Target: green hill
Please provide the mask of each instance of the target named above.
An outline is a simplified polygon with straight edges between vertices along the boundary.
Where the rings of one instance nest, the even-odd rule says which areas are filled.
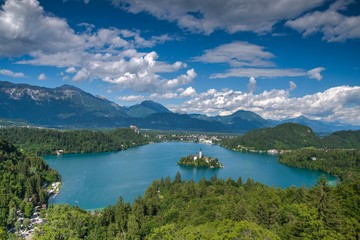
[[[319,138],[315,135],[311,128],[299,124],[291,123],[285,123],[272,128],[257,129],[249,132],[240,137],[224,139],[221,145],[233,149],[263,150],[276,149],[282,149],[284,150],[301,148],[308,147],[320,147],[321,143]]]
[[[14,144],[14,145],[27,151],[39,155],[48,155],[55,154],[55,150],[63,150],[64,153],[81,153],[96,152],[117,151],[126,149],[130,147],[140,146],[149,142],[149,139],[142,134],[138,134],[133,130],[129,128],[122,128],[105,131],[77,130],[64,130],[46,129],[34,128],[12,127],[10,128],[0,128],[0,138],[4,139]]]
[[[321,141],[324,148],[335,148],[354,149],[359,149],[360,147],[360,130],[355,130],[357,131],[351,130],[347,130],[349,131],[341,131],[335,132],[332,134],[323,138]]]

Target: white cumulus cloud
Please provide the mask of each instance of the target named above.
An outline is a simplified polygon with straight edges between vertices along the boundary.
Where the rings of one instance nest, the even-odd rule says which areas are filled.
[[[88,79],[90,77],[90,73],[89,72],[86,68],[83,68],[79,70],[73,78],[74,81],[79,81]]]
[[[21,72],[14,72],[10,70],[6,69],[0,69],[0,74],[2,75],[11,77],[16,78],[22,78],[26,76]]]
[[[76,71],[77,70],[73,67],[68,67],[70,68],[67,68],[65,72],[68,73],[75,73]]]
[[[195,95],[196,94],[196,90],[194,88],[190,87],[187,88],[178,95],[181,97],[191,97]]]
[[[310,78],[315,79],[319,81],[322,80],[323,76],[322,77],[321,72],[325,70],[326,69],[322,67],[318,67],[313,69],[312,69],[307,72]]]
[[[166,92],[164,93],[154,93],[150,95],[150,99],[156,100],[165,99],[174,99],[179,97],[180,96],[176,93],[172,92]]]
[[[174,79],[170,80],[166,82],[166,86],[169,88],[174,88],[191,83],[193,80],[197,75],[197,74],[194,69],[191,69],[187,71],[186,74],[181,75]]]
[[[186,89],[180,88],[175,91],[177,92],[171,91],[167,91],[159,93],[154,93],[150,95],[150,98],[154,100],[169,99],[189,98],[196,96],[197,92],[196,91],[193,87],[187,87]]]
[[[0,56],[30,56],[25,59],[18,61],[19,64],[27,64],[39,66],[51,66],[67,69],[62,71],[73,74],[74,81],[99,79],[116,85],[117,89],[122,88],[129,88],[137,92],[165,91],[171,88],[177,88],[191,82],[197,74],[191,68],[186,73],[172,74],[173,79],[162,78],[161,73],[174,73],[188,67],[185,63],[178,61],[171,63],[160,61],[156,51],[146,52],[138,50],[148,48],[168,41],[172,41],[177,39],[167,34],[146,38],[142,37],[141,32],[137,30],[132,30],[112,28],[106,28],[96,29],[92,24],[80,24],[79,26],[84,28],[84,32],[75,32],[68,24],[66,20],[45,12],[37,0],[6,0],[0,11]]]
[[[130,96],[126,96],[118,97],[118,100],[123,101],[132,102],[136,102],[144,100],[144,96],[140,95],[128,95]]]
[[[46,80],[46,75],[43,73],[41,73],[38,77],[39,80]]]
[[[303,115],[313,119],[318,119],[323,121],[338,122],[349,124],[360,125],[360,86],[339,86],[327,90],[323,92],[319,92],[301,97],[290,97],[289,90],[277,90],[265,91],[259,94],[248,93],[226,89],[220,90],[211,89],[203,93],[199,93],[191,99],[177,106],[170,106],[170,110],[193,113],[203,113],[212,115],[223,114],[228,114],[241,109],[255,112],[268,119],[281,119]]]
[[[21,1],[17,0],[6,0],[0,11],[0,55],[5,56],[18,56],[36,51],[40,51],[46,53],[53,53],[65,50],[69,48],[76,48],[80,47],[84,44],[84,40],[71,29],[65,20],[57,17],[44,15],[44,11],[37,0],[25,0]]]

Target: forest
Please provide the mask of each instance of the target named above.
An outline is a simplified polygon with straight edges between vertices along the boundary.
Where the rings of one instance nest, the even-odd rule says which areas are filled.
[[[172,182],[169,177],[154,181],[148,188],[143,197],[137,198],[132,205],[123,201],[121,197],[115,205],[107,207],[101,211],[87,212],[76,207],[71,207],[67,205],[53,205],[46,212],[47,221],[36,234],[36,239],[207,239],[337,239],[360,239],[360,180],[343,182],[334,187],[328,186],[325,178],[319,179],[317,185],[310,188],[302,187],[292,187],[284,189],[269,187],[248,178],[244,183],[241,178],[235,181],[231,179],[224,180],[214,177],[208,181],[203,179],[197,183],[190,181],[182,181],[179,172]]]
[[[45,186],[49,185],[54,182],[60,180],[60,177],[56,171],[49,168],[43,159],[23,153],[11,144],[0,139],[0,239],[6,239],[7,231],[12,228],[16,227],[16,213],[19,211],[23,213],[25,218],[28,219],[31,215],[35,206],[42,204],[46,204],[49,197],[49,194],[45,190]]]
[[[223,138],[220,145],[226,148],[241,151],[247,151],[256,150],[254,151],[275,149],[280,150],[288,150],[304,148],[318,148],[333,149],[337,148],[344,149],[360,149],[360,130],[341,131],[335,132],[327,136],[320,138],[313,132],[311,128],[299,124],[291,123],[285,123],[275,127],[258,129],[248,132],[241,136]]]
[[[64,153],[79,153],[102,152],[124,150],[128,148],[143,145],[149,143],[150,139],[142,134],[140,133],[136,133],[133,129],[127,128],[121,128],[117,129],[100,131],[82,130],[61,130],[38,128],[14,127],[9,128],[0,128],[0,139],[4,139],[12,143],[17,147],[25,150],[36,155],[51,155],[55,154],[56,150],[63,150]]]
[[[322,149],[299,149],[283,153],[279,157],[279,162],[292,166],[300,168],[305,168],[310,169],[321,170],[337,176],[343,181],[347,180],[360,179],[360,150],[331,149],[326,150]]]

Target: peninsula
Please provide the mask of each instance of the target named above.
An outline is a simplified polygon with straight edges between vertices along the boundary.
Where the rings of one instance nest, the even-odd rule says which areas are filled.
[[[190,166],[194,167],[198,167],[217,168],[223,168],[223,165],[219,162],[217,158],[207,157],[209,156],[203,156],[202,150],[200,148],[199,154],[186,156],[187,157],[182,157],[179,162],[176,163],[179,165]]]

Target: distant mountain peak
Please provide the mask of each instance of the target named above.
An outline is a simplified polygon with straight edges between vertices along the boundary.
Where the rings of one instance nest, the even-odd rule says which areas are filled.
[[[230,115],[224,117],[236,118],[245,119],[243,120],[250,121],[256,121],[260,122],[265,123],[265,122],[266,120],[259,115],[251,111],[243,110],[239,110]],[[263,125],[265,126],[267,124]]]
[[[158,110],[160,109],[165,112],[169,112],[171,111],[166,108],[166,107],[159,103],[155,102],[151,100],[147,100],[143,101],[140,105],[141,105],[153,108],[154,109],[158,109]]]
[[[231,114],[242,113],[247,113],[251,112],[252,113],[251,111],[246,111],[248,110],[239,109],[241,110],[238,110]]]
[[[125,121],[126,115],[119,106],[114,103],[107,100],[96,97],[76,87],[67,84],[56,88],[50,88],[27,85],[28,84],[13,84],[6,82],[0,82],[0,118],[12,119],[16,119],[39,125],[52,126],[88,126],[92,127],[101,126],[108,126],[110,122],[116,122],[117,125],[128,125]]]
[[[60,91],[65,90],[72,90],[80,92],[85,92],[79,88],[76,87],[72,85],[66,84],[63,85],[59,87],[55,88],[55,90],[62,90]]]
[[[237,110],[237,111],[231,114],[230,116],[234,116],[241,115],[241,116],[246,115],[250,115],[259,117],[263,118],[261,116],[251,111],[243,110]]]
[[[171,111],[161,104],[150,100],[146,100],[138,104],[137,104],[128,108],[127,114],[132,117],[139,117],[143,118],[155,113],[171,113]]]
[[[141,104],[146,104],[151,103],[160,104],[155,102],[156,101],[149,100],[145,100],[140,103]]]
[[[288,118],[290,121],[290,119],[303,120],[312,120],[303,115],[298,115],[300,116]]]

